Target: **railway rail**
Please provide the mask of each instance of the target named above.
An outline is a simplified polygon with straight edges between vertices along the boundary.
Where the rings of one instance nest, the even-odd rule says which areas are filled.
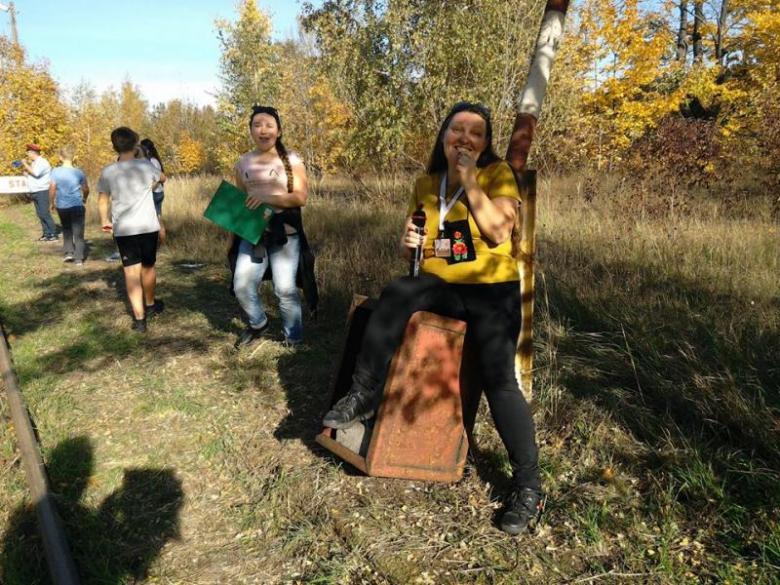
[[[13,369],[10,347],[1,321],[0,323],[0,370],[12,420],[17,436],[21,462],[24,468],[27,482],[35,508],[40,532],[50,574],[55,585],[75,585],[79,583],[78,575],[61,521],[56,509],[55,498],[50,485],[37,438]]]

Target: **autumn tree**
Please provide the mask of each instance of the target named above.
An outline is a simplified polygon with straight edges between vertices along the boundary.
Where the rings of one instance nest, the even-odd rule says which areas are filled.
[[[27,61],[23,48],[0,35],[0,169],[11,171],[10,163],[23,155],[25,143],[35,142],[41,145],[47,156],[51,156],[52,152],[61,145],[68,132],[67,121],[67,109],[61,98],[60,90],[56,82],[51,76],[45,64],[32,64]]]
[[[192,173],[198,171],[203,165],[205,158],[205,153],[203,144],[198,140],[193,139],[187,130],[184,130],[176,151],[175,166],[177,172],[186,173]]]
[[[131,79],[126,79],[121,85],[117,95],[119,108],[117,114],[119,125],[130,127],[140,134],[146,134],[149,129],[149,110],[148,103],[143,96],[139,87],[132,83]]]
[[[724,52],[730,53],[735,57],[729,60],[724,83],[740,96],[725,109],[723,126],[727,141],[726,156],[744,168],[754,168],[773,190],[780,188],[780,95],[780,13],[774,0],[730,0],[726,22],[732,24],[724,42]]]
[[[310,39],[303,36],[297,40],[281,44],[281,66],[284,97],[277,106],[283,119],[285,143],[299,153],[310,172],[323,173],[333,171],[342,165],[348,136],[349,109],[335,94],[328,79],[321,70]]]
[[[254,104],[276,104],[281,94],[282,84],[279,47],[271,41],[272,25],[268,15],[259,10],[255,0],[242,0],[238,9],[238,20],[234,22],[223,20],[216,21],[217,35],[221,46],[220,71],[221,87],[217,95],[220,142],[216,155],[222,169],[226,171],[231,169],[238,157],[249,145],[247,130],[250,110]]]
[[[345,103],[350,114],[349,137],[344,158],[357,166],[385,169],[399,167],[422,168],[439,124],[451,105],[460,100],[481,101],[492,108],[498,148],[503,148],[510,133],[514,114],[514,98],[523,80],[544,3],[537,0],[523,0],[511,3],[503,0],[452,0],[443,11],[441,3],[430,0],[403,0],[381,4],[370,0],[333,0],[318,7],[305,5],[303,25],[315,38],[324,72],[336,96]]]
[[[209,106],[201,107],[174,99],[166,103],[157,104],[151,112],[148,135],[154,142],[166,168],[170,173],[185,172],[214,172],[217,168],[215,157],[220,139],[217,126],[215,110]],[[197,156],[187,155],[188,163],[183,167],[179,166],[182,148],[189,153],[200,152]],[[193,168],[193,161],[199,161]],[[186,140],[187,146],[182,146]],[[192,147],[197,142],[197,148]]]
[[[119,124],[119,102],[114,92],[106,92],[100,97],[88,83],[82,82],[72,90],[69,102],[69,118],[71,131],[68,140],[75,146],[77,163],[86,173],[90,179],[96,178],[102,167],[115,159],[116,155],[109,139],[111,130]]]

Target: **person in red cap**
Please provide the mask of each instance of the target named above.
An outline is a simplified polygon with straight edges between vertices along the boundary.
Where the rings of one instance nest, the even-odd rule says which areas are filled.
[[[49,191],[51,180],[51,165],[41,154],[41,148],[36,144],[29,142],[26,146],[26,155],[28,160],[21,161],[38,217],[41,223],[42,235],[37,241],[58,241],[58,234],[56,225],[50,211]]]

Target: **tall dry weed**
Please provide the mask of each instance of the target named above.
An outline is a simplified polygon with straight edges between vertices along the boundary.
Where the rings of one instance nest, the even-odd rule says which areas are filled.
[[[556,402],[561,390],[584,392],[607,402],[618,400],[609,388],[619,388],[620,399],[636,411],[626,417],[650,435],[669,423],[728,429],[735,443],[752,448],[780,448],[777,384],[780,372],[771,352],[780,355],[780,319],[778,289],[780,258],[777,226],[771,221],[771,201],[746,210],[694,196],[685,213],[657,213],[655,205],[669,206],[661,194],[618,176],[570,176],[539,179],[538,209],[537,362],[543,395]],[[317,257],[317,274],[326,317],[340,321],[353,293],[377,295],[387,281],[403,273],[405,266],[396,253],[410,185],[403,185],[397,178],[358,180],[328,177],[314,184],[303,216],[307,234]],[[162,214],[170,236],[165,248],[169,260],[225,264],[225,232],[201,216],[221,179],[210,175],[169,180]],[[91,198],[91,221],[96,221],[95,204]]]

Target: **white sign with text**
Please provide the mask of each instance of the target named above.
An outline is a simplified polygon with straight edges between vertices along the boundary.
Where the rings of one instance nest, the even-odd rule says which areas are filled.
[[[29,193],[30,191],[26,177],[14,176],[0,176],[0,194],[14,194]]]

